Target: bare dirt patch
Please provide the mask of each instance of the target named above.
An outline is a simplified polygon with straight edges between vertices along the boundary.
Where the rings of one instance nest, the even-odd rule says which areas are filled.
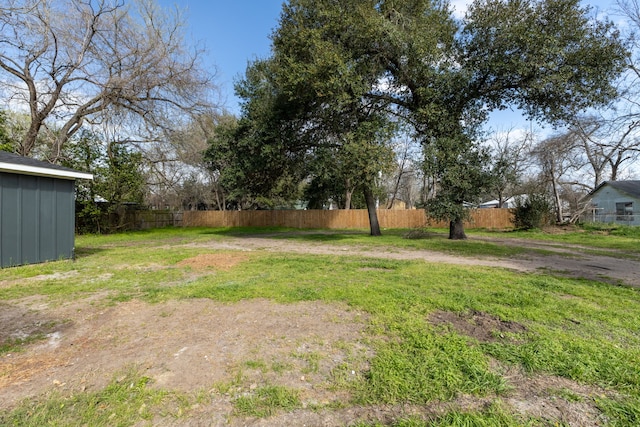
[[[443,311],[436,311],[429,316],[429,321],[436,325],[450,325],[458,332],[476,339],[481,342],[493,342],[506,339],[511,338],[516,334],[526,332],[527,328],[523,325],[513,321],[505,321],[483,312],[475,311],[468,313],[458,313]]]
[[[332,376],[338,369],[355,376],[364,372],[373,353],[363,341],[367,315],[342,305],[311,302],[280,304],[265,300],[254,300],[225,304],[203,299],[150,304],[135,300],[108,307],[97,305],[94,297],[52,308],[34,301],[21,301],[3,305],[2,320],[10,319],[11,331],[38,332],[38,325],[47,324],[48,338],[30,346],[23,352],[0,357],[0,410],[10,408],[25,398],[37,398],[53,389],[68,394],[101,389],[115,376],[132,367],[153,380],[153,386],[188,393],[203,392],[211,396],[208,402],[193,406],[186,418],[156,418],[153,425],[258,426],[344,426],[356,420],[389,424],[409,415],[431,420],[452,410],[479,410],[499,399],[517,413],[571,426],[601,426],[600,414],[593,404],[592,396],[605,394],[600,390],[550,375],[528,375],[519,368],[494,363],[493,369],[505,377],[512,390],[503,396],[483,397],[461,396],[449,402],[434,402],[423,405],[399,405],[357,406],[335,409],[332,405],[348,402],[349,394],[329,386]],[[304,408],[261,419],[233,416],[233,400],[265,385],[282,385],[299,391]],[[483,342],[501,339],[500,334],[525,333],[526,327],[515,322],[506,322],[484,313],[476,312],[462,315],[440,311],[429,316],[432,323],[448,325]],[[25,308],[31,302],[36,308]]]
[[[595,427],[605,425],[606,420],[603,414],[599,411],[594,402],[595,397],[607,395],[608,391],[597,387],[580,384],[565,378],[549,375],[525,373],[520,367],[501,365],[494,361],[494,368],[502,374],[512,389],[501,399],[512,408],[515,412],[546,421],[550,425],[562,425],[586,427]]]
[[[59,331],[64,329],[68,326],[68,322],[51,316],[41,312],[7,304],[0,304],[0,341],[0,345],[5,345],[20,341],[27,340],[31,338],[55,334]],[[2,384],[3,377],[0,377],[0,384]]]
[[[80,301],[42,313],[35,312],[23,317],[25,324],[20,326],[16,315],[13,329],[20,330],[40,319],[68,319],[64,327],[50,332],[51,338],[33,345],[23,352],[3,356],[0,360],[0,408],[9,408],[25,398],[38,396],[53,388],[69,393],[102,388],[117,374],[133,366],[144,375],[152,378],[155,385],[167,389],[187,392],[211,390],[218,383],[235,382],[231,395],[219,397],[210,409],[203,408],[209,418],[212,407],[220,411],[221,420],[231,412],[231,400],[236,395],[266,384],[282,385],[300,390],[302,398],[310,404],[327,404],[343,397],[327,389],[326,382],[337,365],[354,363],[353,369],[359,371],[365,368],[353,362],[355,353],[370,351],[360,343],[365,315],[345,306],[314,303],[279,304],[264,300],[254,300],[231,304],[222,304],[207,300],[172,301],[154,305],[135,300],[110,307],[98,308]]]
[[[73,270],[68,272],[57,272],[52,274],[48,274],[35,276],[29,278],[17,280],[4,280],[0,281],[0,288],[6,288],[18,285],[25,282],[33,282],[51,280],[59,280],[73,277],[77,275],[78,271]]]

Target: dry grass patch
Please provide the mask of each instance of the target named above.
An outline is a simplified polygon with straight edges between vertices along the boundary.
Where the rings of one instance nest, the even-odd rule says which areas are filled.
[[[181,267],[189,267],[195,269],[214,269],[227,271],[248,259],[247,255],[239,253],[205,253],[207,254],[202,254],[180,261],[177,265]]]

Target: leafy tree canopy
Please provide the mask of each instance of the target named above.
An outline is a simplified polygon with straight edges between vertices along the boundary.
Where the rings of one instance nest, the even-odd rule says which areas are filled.
[[[558,123],[589,107],[608,102],[617,94],[612,82],[622,72],[627,52],[612,22],[595,20],[578,0],[476,0],[462,20],[455,19],[447,2],[426,0],[291,0],[284,5],[279,25],[272,35],[272,57],[250,64],[245,79],[238,84],[237,94],[244,99],[241,138],[251,138],[255,156],[258,150],[276,162],[260,166],[273,169],[276,176],[283,171],[282,161],[309,162],[318,147],[340,148],[334,157],[322,157],[323,162],[341,163],[349,150],[362,161],[354,166],[354,176],[361,175],[364,191],[371,190],[374,172],[382,169],[385,161],[384,144],[396,121],[408,122],[425,149],[434,146],[437,159],[442,207],[453,224],[461,225],[460,205],[486,182],[485,173],[476,173],[483,157],[475,147],[480,128],[492,110],[516,106],[535,119]]]

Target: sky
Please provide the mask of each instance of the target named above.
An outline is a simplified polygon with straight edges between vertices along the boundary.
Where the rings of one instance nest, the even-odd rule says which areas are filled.
[[[239,114],[239,100],[234,96],[233,82],[243,76],[249,61],[268,57],[270,52],[270,35],[277,25],[284,0],[158,0],[163,7],[177,7],[184,12],[187,23],[187,37],[193,41],[198,41],[206,47],[207,52],[205,62],[206,66],[217,70],[215,81],[220,90],[221,101],[226,109],[233,113]],[[528,129],[532,126],[516,111],[506,111],[492,114],[489,125],[495,130]],[[594,0],[586,2],[602,13],[611,10],[615,0]],[[456,12],[461,15],[468,0],[452,0],[452,4]]]
[[[215,82],[220,89],[223,103],[230,112],[239,113],[238,100],[235,96],[233,87],[235,80],[243,76],[249,61],[268,57],[270,52],[270,35],[277,25],[282,7],[283,0],[158,0],[159,4],[165,7],[178,7],[185,15],[187,22],[187,38],[202,43],[207,50],[205,66],[216,69]]]

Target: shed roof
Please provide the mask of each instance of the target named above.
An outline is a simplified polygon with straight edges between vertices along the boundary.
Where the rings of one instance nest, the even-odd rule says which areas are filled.
[[[599,191],[602,188],[607,185],[608,185],[632,197],[640,199],[640,180],[627,180],[625,181],[607,181],[603,183],[595,189],[590,193],[592,195]]]
[[[93,179],[93,175],[88,173],[82,172],[69,168],[6,152],[0,150],[0,172],[7,172],[19,174],[41,176],[65,179]]]

